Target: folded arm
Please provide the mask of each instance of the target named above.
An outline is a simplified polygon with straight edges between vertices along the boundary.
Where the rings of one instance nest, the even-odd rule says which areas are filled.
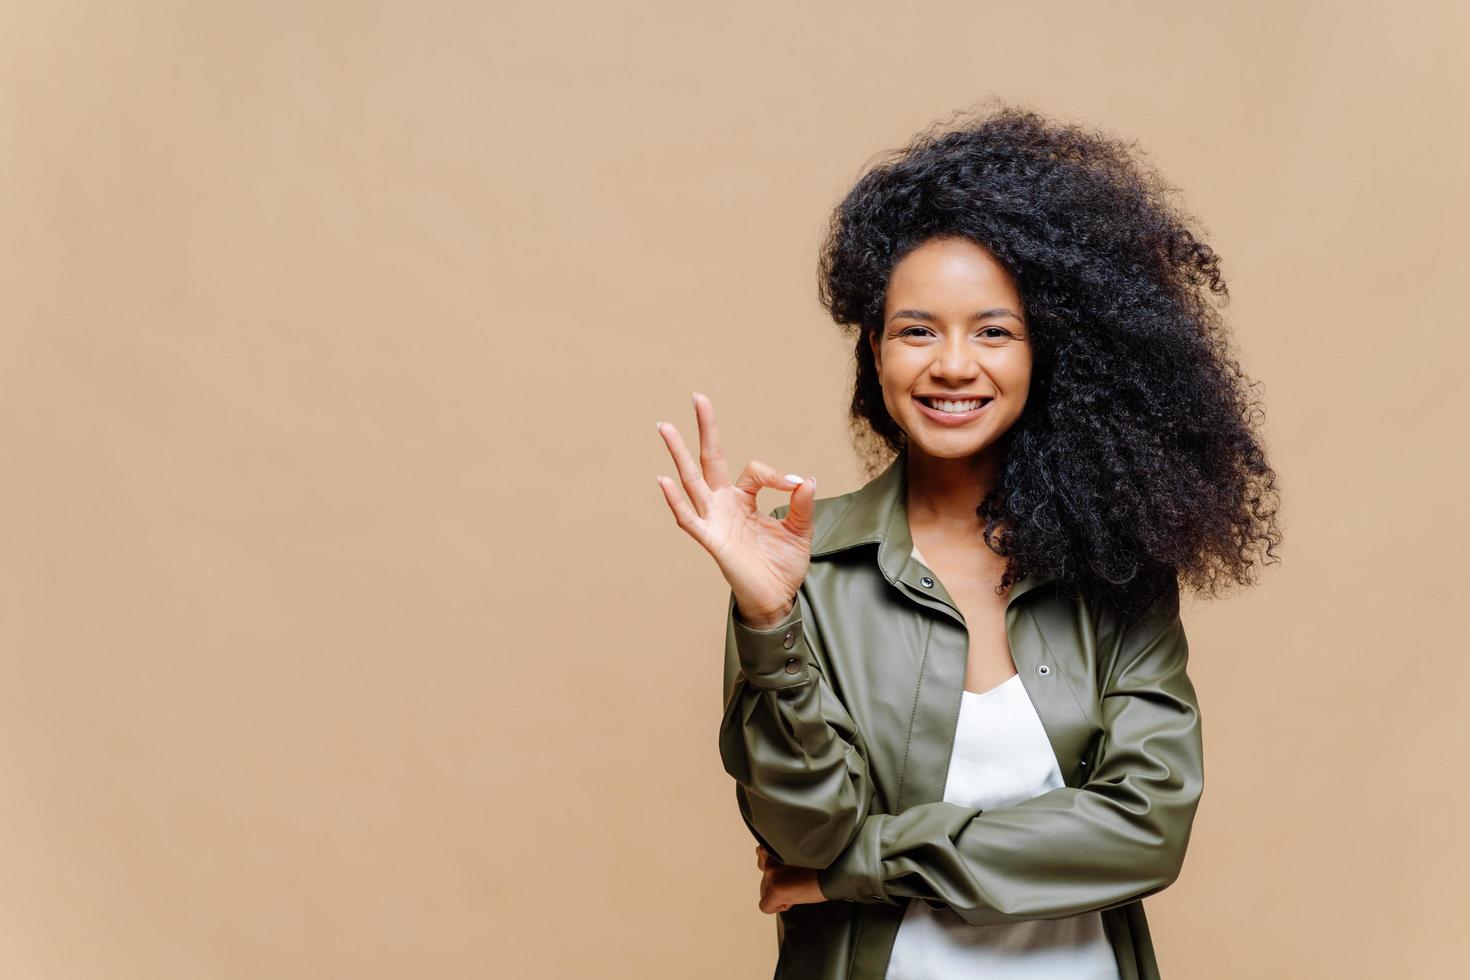
[[[1060,917],[1124,904],[1162,890],[1179,876],[1203,783],[1202,735],[1197,697],[1187,672],[1188,648],[1175,593],[1125,631],[1101,698],[1103,735],[1092,777],[1083,787],[1060,787],[1015,805],[985,810],[943,802],[919,804],[896,814],[866,815],[851,846],[818,876],[821,891],[830,899],[897,904],[914,897],[936,908],[949,907],[971,924]]]
[[[786,620],[768,629],[754,629],[740,620],[733,592],[728,609],[725,657],[725,705],[718,742],[725,770],[735,779],[738,805],[747,825],[780,863],[807,868],[825,868],[848,846],[870,812],[873,795],[864,748],[855,724],[824,677],[808,633],[804,600],[800,592]]]

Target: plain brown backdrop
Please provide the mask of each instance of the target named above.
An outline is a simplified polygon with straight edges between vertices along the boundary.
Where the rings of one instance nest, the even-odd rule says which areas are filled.
[[[769,977],[776,924],[756,908],[759,871],[717,752],[726,586],[713,563],[672,521],[654,475],[673,471],[654,422],[672,420],[693,441],[692,389],[712,396],[735,467],[752,457],[818,478],[822,497],[861,485],[842,415],[850,381],[847,346],[816,304],[814,263],[829,212],[871,157],[955,110],[992,95],[1135,138],[1199,216],[1232,287],[1227,316],[1268,409],[1266,431],[1283,490],[1283,561],[1240,597],[1184,606],[1205,723],[1207,784],[1183,877],[1146,904],[1169,978],[1462,977],[1466,962],[1465,509],[1466,5],[1453,3],[552,3],[46,2],[0,4],[0,931],[0,975],[27,980],[486,977]]]

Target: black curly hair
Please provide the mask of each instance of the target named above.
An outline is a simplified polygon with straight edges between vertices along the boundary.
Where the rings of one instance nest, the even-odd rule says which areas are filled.
[[[873,162],[834,211],[819,265],[819,298],[834,321],[853,334],[856,377],[849,412],[854,439],[870,473],[906,445],[907,436],[886,410],[868,337],[880,329],[891,269],[911,250],[933,237],[961,236],[986,248],[1014,277],[1023,301],[1033,349],[1031,392],[1023,414],[998,442],[998,483],[977,507],[988,547],[1009,559],[999,592],[1028,570],[1053,578],[1072,595],[1086,589],[1132,616],[1160,601],[1177,601],[1181,581],[1210,596],[1227,583],[1251,584],[1258,557],[1278,563],[1277,481],[1255,427],[1262,417],[1212,299],[1229,300],[1217,254],[1190,229],[1196,222],[1172,200],[1174,190],[1134,149],[1137,145],[1093,128],[1050,121],[1032,109],[1004,104],[958,111],[963,120],[937,123]]]

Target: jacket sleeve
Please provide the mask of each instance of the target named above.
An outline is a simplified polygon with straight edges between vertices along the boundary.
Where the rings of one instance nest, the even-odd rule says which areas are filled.
[[[819,888],[829,899],[898,904],[915,897],[935,908],[949,907],[969,924],[1056,918],[1122,905],[1161,891],[1179,877],[1203,782],[1202,729],[1197,697],[1187,671],[1188,645],[1180,618],[1177,589],[1123,632],[1101,696],[1102,734],[1091,778],[1081,787],[1060,787],[1014,805],[985,810],[943,802],[918,804],[899,813],[868,815],[851,847],[818,875]]]
[[[873,794],[863,742],[851,717],[828,684],[806,622],[810,612],[802,589],[786,620],[768,629],[754,630],[739,618],[733,591],[729,599],[725,651],[725,705],[718,739],[725,771],[734,778],[738,805],[747,825],[781,863],[806,868],[824,868],[848,846],[870,811]]]

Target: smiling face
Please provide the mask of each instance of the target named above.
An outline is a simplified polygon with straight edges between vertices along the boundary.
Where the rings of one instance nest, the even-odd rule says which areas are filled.
[[[909,253],[893,269],[885,298],[883,327],[870,340],[887,410],[908,436],[910,450],[942,458],[966,458],[987,449],[1020,417],[1029,393],[1033,353],[1020,295],[1012,276],[987,250],[966,238],[932,238]]]

